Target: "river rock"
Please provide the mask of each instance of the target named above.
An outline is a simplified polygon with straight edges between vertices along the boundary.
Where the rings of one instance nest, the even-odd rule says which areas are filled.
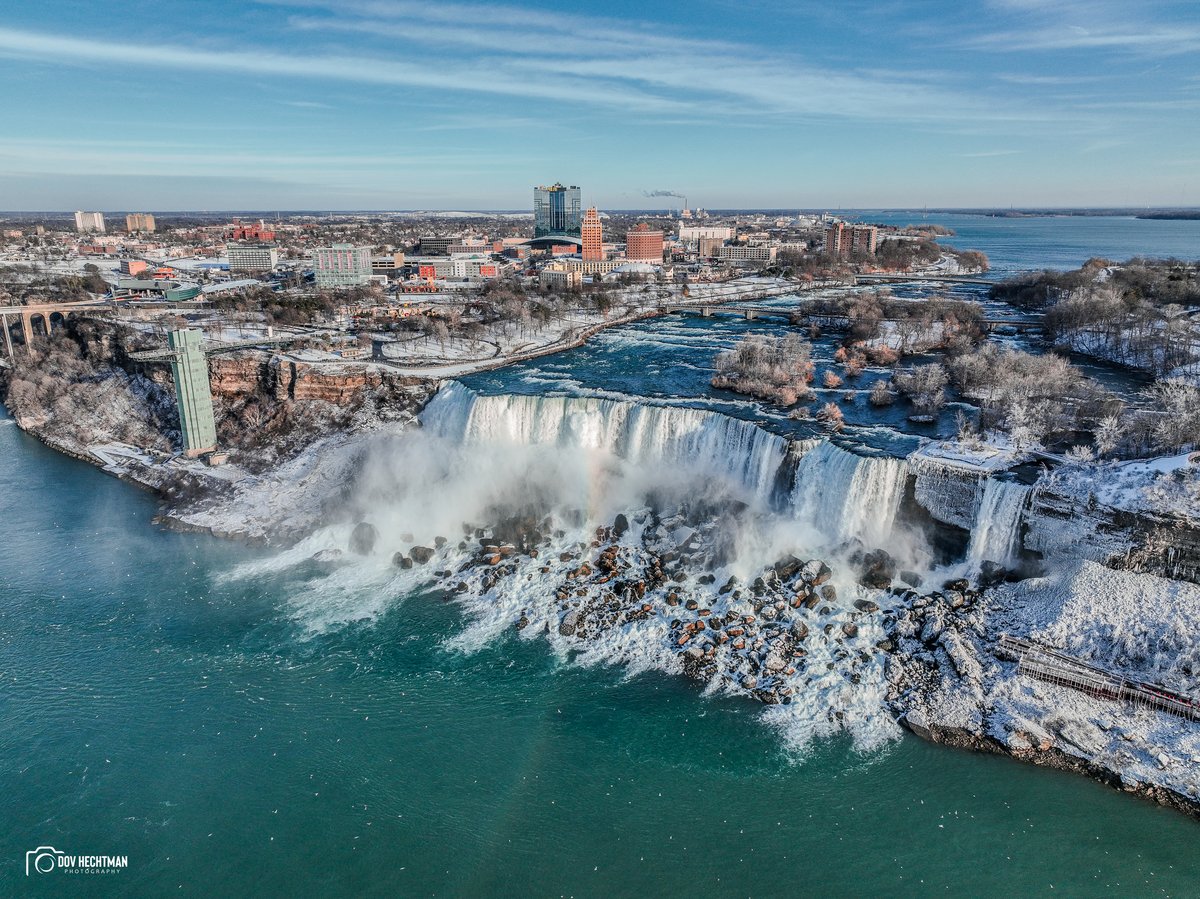
[[[349,544],[350,550],[359,555],[369,555],[373,550],[379,536],[378,530],[374,525],[364,521],[356,525],[350,537]]]
[[[413,561],[418,564],[425,564],[433,558],[434,554],[434,550],[427,547],[418,545],[413,547],[410,551],[411,556]]]
[[[619,513],[615,518],[612,531],[615,538],[619,540],[629,529],[629,523],[625,514]]]
[[[780,580],[786,581],[795,576],[804,566],[804,561],[799,559],[793,555],[789,554],[784,557],[775,563],[774,570]]]
[[[567,636],[571,636],[575,634],[577,628],[579,617],[579,610],[571,610],[564,616],[559,625],[558,630],[560,635]]]
[[[1007,572],[1005,568],[998,563],[990,560],[985,560],[981,565],[979,579],[979,583],[981,587],[989,587],[1003,582],[1007,576]]]
[[[822,560],[811,560],[804,565],[802,570],[804,579],[814,586],[818,586],[827,582],[832,576],[832,571]]]

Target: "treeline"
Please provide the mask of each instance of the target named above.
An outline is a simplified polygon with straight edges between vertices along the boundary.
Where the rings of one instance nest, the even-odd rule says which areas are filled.
[[[1200,387],[1179,378],[1156,381],[1137,404],[1129,405],[1090,379],[1061,356],[1032,354],[987,343],[970,353],[950,357],[946,364],[936,363],[897,370],[890,383],[878,382],[870,400],[879,406],[891,401],[893,391],[912,403],[915,419],[931,419],[947,401],[946,387],[951,386],[980,409],[977,422],[960,419],[960,436],[1002,435],[1020,451],[1039,446],[1083,460],[1098,458],[1138,458],[1200,449]]]
[[[904,239],[892,238],[881,240],[876,249],[875,260],[878,265],[889,270],[906,271],[936,263],[943,255],[949,255],[956,260],[960,268],[970,271],[986,272],[989,268],[990,263],[986,254],[975,250],[962,251],[952,247],[939,244],[931,237],[922,237],[915,239]]]
[[[900,356],[937,349],[944,349],[951,352],[967,352],[983,335],[984,312],[980,304],[943,297],[933,297],[916,301],[898,299],[883,291],[872,291],[843,296],[817,299],[806,308],[811,316],[844,319],[847,324],[847,344],[884,342]]]
[[[1047,332],[1055,342],[1078,351],[1162,375],[1195,361],[1200,355],[1196,333],[1190,313],[1200,302],[1200,265],[1173,260],[1134,259],[1119,265],[1103,259],[1092,259],[1076,272],[1037,272],[998,284],[991,290],[994,298],[1044,313]]]

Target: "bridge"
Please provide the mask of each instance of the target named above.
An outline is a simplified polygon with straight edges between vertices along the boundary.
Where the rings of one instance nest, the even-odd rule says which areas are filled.
[[[68,318],[75,315],[80,311],[108,309],[113,307],[109,300],[95,301],[52,303],[0,307],[0,316],[7,354],[10,359],[14,358],[13,340],[13,328],[17,327],[17,323],[10,324],[10,315],[18,319],[24,344],[28,351],[32,352],[32,345],[35,335],[49,336],[54,327],[63,325]]]
[[[752,321],[760,317],[783,317],[793,321],[806,318],[845,319],[845,315],[819,311],[814,312],[804,304],[796,306],[769,306],[739,305],[735,306],[697,303],[693,304],[675,304],[660,306],[661,311],[668,314],[695,314],[706,318],[717,314],[738,315]],[[1039,317],[1017,319],[995,318],[984,318],[981,322],[982,329],[988,333],[1006,328],[1010,328],[1017,332],[1043,330],[1044,324]],[[905,319],[885,318],[879,322],[898,323]]]
[[[856,285],[863,285],[879,283],[902,283],[918,281],[961,285],[994,286],[997,282],[979,277],[924,274],[917,273],[909,274],[868,274],[855,275]]]

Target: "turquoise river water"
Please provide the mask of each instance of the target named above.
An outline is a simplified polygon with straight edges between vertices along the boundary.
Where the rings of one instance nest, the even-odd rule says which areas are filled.
[[[290,598],[309,575],[300,567],[269,581],[223,576],[266,552],[155,527],[153,498],[38,444],[4,417],[0,427],[0,895],[462,895],[533,896],[1183,895],[1200,895],[1200,826],[1185,817],[1078,777],[931,745],[908,735],[865,755],[840,738],[791,754],[752,703],[703,696],[684,679],[563,663],[538,640],[498,639],[469,654],[447,644],[465,626],[458,608],[426,594],[388,597],[380,616],[314,632]],[[1050,265],[1074,265],[1091,255],[1151,252],[1163,228],[1176,242],[1162,253],[1200,256],[1200,223],[1118,222],[1125,230],[1092,250],[1088,229],[1116,227],[1108,220],[1005,220],[969,219],[957,243],[990,252],[1014,244],[1013,227],[1085,229],[1046,254]],[[127,855],[128,869],[105,875],[26,875],[26,853],[44,845],[72,854]],[[569,356],[547,363],[560,376]]]

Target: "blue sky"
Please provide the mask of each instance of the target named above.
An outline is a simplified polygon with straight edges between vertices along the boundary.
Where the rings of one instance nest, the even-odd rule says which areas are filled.
[[[455,209],[528,208],[532,185],[557,180],[582,185],[585,201],[606,208],[662,207],[646,191],[677,190],[694,206],[811,208],[1012,205],[1200,205],[1200,2],[1196,0],[902,0],[815,2],[708,0],[511,5],[415,0],[239,0],[9,3],[0,19],[0,209]]]

